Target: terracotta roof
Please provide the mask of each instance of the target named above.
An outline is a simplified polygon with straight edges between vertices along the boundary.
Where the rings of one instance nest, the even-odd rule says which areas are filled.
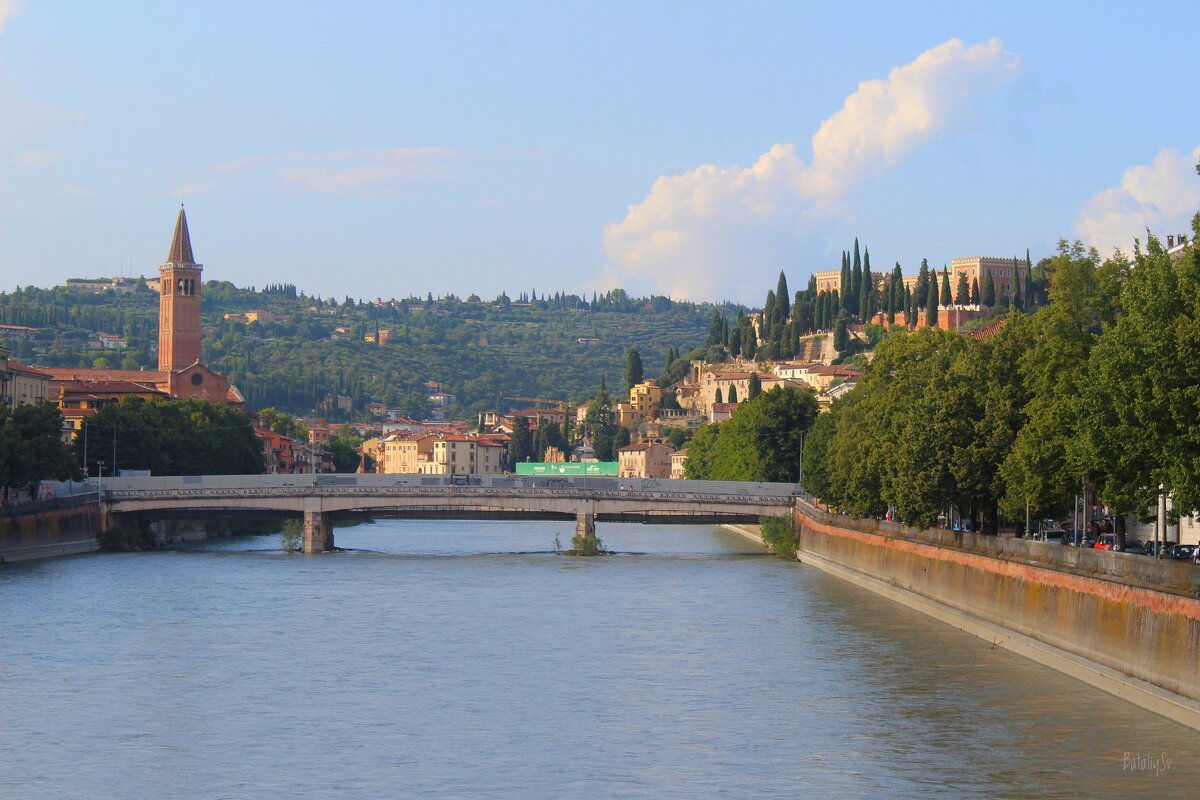
[[[619,448],[618,447],[618,452],[631,452],[648,450],[651,445],[647,443],[643,442],[641,443],[632,444]]]
[[[10,371],[50,378],[50,374],[43,370],[37,369],[26,365],[22,363],[10,360],[8,364]]]
[[[190,237],[184,207],[181,205],[168,257],[167,263],[179,265],[196,265],[190,241]]]
[[[1006,318],[1001,318],[984,327],[966,335],[970,337],[981,341],[991,337],[1000,331],[1006,322]]]
[[[71,368],[43,367],[39,369],[49,375],[52,380],[63,381],[77,380],[94,382],[125,381],[159,384],[168,382],[167,372],[158,370],[102,370],[83,368]]]
[[[142,394],[149,393],[167,396],[167,393],[152,383],[128,381],[61,381],[59,386],[64,393],[77,394],[103,395],[112,394]]]

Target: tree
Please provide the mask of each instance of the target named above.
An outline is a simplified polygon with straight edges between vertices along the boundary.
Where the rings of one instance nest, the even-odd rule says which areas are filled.
[[[731,384],[729,388],[729,393],[728,402],[732,404],[738,404],[738,398],[736,385]]]
[[[938,291],[936,281],[931,279],[928,283],[927,297],[926,302],[926,321],[928,327],[938,327]]]
[[[627,355],[625,380],[627,390],[631,390],[634,386],[643,382],[643,366],[639,351],[636,347],[628,349]]]
[[[970,291],[968,282],[965,273],[960,273],[958,279],[955,291],[954,303],[957,305],[965,305],[969,303],[970,299]]]
[[[952,302],[952,294],[948,274],[948,269],[944,267],[941,278],[940,306],[945,307],[949,307]]]
[[[1156,508],[1160,492],[1173,496],[1172,520],[1200,509],[1200,481],[1193,454],[1200,452],[1200,430],[1196,424],[1196,387],[1200,385],[1200,324],[1200,257],[1195,246],[1173,261],[1156,237],[1149,236],[1146,250],[1136,249],[1134,269],[1106,262],[1097,274],[1116,269],[1125,272],[1125,284],[1119,301],[1120,313],[1096,343],[1088,361],[1082,399],[1082,429],[1089,439],[1088,472],[1107,471],[1107,478],[1100,487],[1100,498],[1117,513],[1135,512],[1145,519],[1149,508]],[[1102,286],[1111,282],[1107,277],[1097,283]]]
[[[875,281],[870,267],[869,248],[865,253],[862,275],[858,311],[860,320],[865,324],[870,321],[873,316],[876,303]]]
[[[65,480],[79,475],[78,463],[70,456],[61,439],[63,422],[59,409],[52,403],[44,402],[35,404],[18,406],[10,410],[5,406],[0,406],[0,459],[3,463],[0,473],[0,484],[13,487],[28,486],[43,480]]]
[[[523,415],[515,415],[513,419],[513,426],[509,446],[509,464],[514,466],[519,463],[523,463],[533,457],[533,443],[528,418]]]
[[[75,455],[82,456],[85,442],[90,444],[88,474],[99,475],[98,460],[104,460],[109,472],[120,468],[148,469],[155,475],[238,474],[260,474],[264,468],[264,459],[260,443],[245,412],[199,398],[174,401],[149,401],[134,397],[125,397],[119,402],[104,408],[86,420],[74,443]],[[114,440],[116,445],[116,464],[110,463]]]
[[[720,404],[724,402],[723,397],[722,389],[718,386],[715,391],[714,398],[714,404]]]
[[[762,393],[762,389],[761,380],[756,371],[752,371],[749,379],[748,388],[748,399],[753,399]]]
[[[979,282],[977,276],[972,282],[970,297],[970,302],[972,305],[979,306],[981,301]]]
[[[804,432],[810,428],[818,413],[818,405],[814,393],[806,390],[791,390],[777,387],[739,405],[737,412],[729,420],[718,425],[701,426],[688,451],[687,474],[689,478],[703,479],[786,482],[795,481],[798,475]]]
[[[849,348],[849,338],[846,320],[846,315],[843,313],[838,315],[834,328],[834,343],[835,349],[839,352],[843,352]]]
[[[849,314],[858,314],[861,294],[863,286],[862,264],[858,240],[856,236],[853,253],[853,263],[851,273],[851,284],[847,291],[844,299],[846,310]],[[842,288],[846,290],[847,286]]]
[[[789,303],[789,292],[786,277],[781,269],[778,280],[775,295],[776,299],[775,318],[775,322],[782,330],[782,325],[790,318],[791,310]]]
[[[1012,302],[1011,304],[1013,308],[1019,311],[1023,310],[1024,306],[1024,302],[1021,283],[1022,283],[1018,270],[1014,270],[1013,287]]]

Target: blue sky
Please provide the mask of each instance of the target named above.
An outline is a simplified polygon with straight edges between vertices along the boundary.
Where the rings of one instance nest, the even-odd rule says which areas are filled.
[[[205,276],[250,286],[289,281],[314,294],[361,297],[544,291],[606,288],[758,303],[783,268],[796,288],[860,237],[877,269],[971,255],[1049,254],[1059,237],[1083,238],[1108,251],[1150,225],[1159,233],[1185,232],[1200,203],[1200,180],[1192,170],[1200,143],[1199,54],[1189,42],[1195,4],[1149,3],[1099,10],[1088,4],[923,4],[918,10],[850,3],[808,9],[799,4],[141,3],[105,4],[0,0],[0,289],[57,283],[70,276],[153,273],[166,252],[178,203],[184,199]]]

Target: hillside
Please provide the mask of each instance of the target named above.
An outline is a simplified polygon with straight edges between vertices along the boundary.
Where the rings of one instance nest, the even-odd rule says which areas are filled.
[[[437,382],[460,400],[452,415],[465,417],[483,410],[516,406],[505,397],[538,397],[578,400],[589,395],[604,374],[612,387],[622,384],[627,348],[638,347],[648,375],[661,373],[668,347],[685,352],[704,343],[715,308],[656,297],[635,300],[619,289],[588,301],[572,295],[521,296],[518,303],[503,295],[490,303],[449,297],[361,303],[308,297],[289,286],[268,287],[261,292],[211,280],[204,286],[204,360],[210,367],[228,373],[253,409],[271,406],[306,414],[339,395],[351,398],[356,416],[373,401],[416,415],[426,412],[427,382]],[[156,367],[158,294],[145,287],[126,293],[28,287],[0,295],[0,324],[34,327],[33,335],[8,337],[14,357],[34,365],[107,367],[132,369]],[[125,346],[105,350],[95,335],[100,332],[124,335]],[[334,418],[349,416],[332,408],[326,414]],[[371,341],[379,333],[384,345]]]

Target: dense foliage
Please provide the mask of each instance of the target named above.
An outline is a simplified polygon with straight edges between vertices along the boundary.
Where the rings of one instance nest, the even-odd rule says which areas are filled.
[[[56,406],[50,402],[11,408],[0,403],[0,487],[26,487],[43,480],[63,480],[79,477],[77,467],[62,443],[62,418]]]
[[[75,455],[81,464],[85,462],[88,475],[100,476],[100,462],[104,464],[103,474],[110,475],[116,469],[149,469],[153,475],[181,475],[260,474],[265,469],[261,446],[245,413],[222,405],[196,398],[172,402],[152,401],[128,397],[88,417],[74,444]]]
[[[1194,244],[1172,258],[1152,235],[1131,261],[1118,253],[1106,260],[1077,244],[1060,243],[1057,255],[1038,265],[1050,304],[1030,315],[1018,311],[1023,301],[1016,296],[1001,332],[982,341],[933,329],[891,335],[881,343],[860,384],[819,419],[805,444],[804,483],[809,492],[854,515],[881,515],[890,507],[904,523],[926,526],[951,508],[994,531],[999,509],[1012,518],[1023,517],[1027,504],[1035,516],[1061,515],[1071,509],[1076,493],[1091,489],[1113,512],[1150,514],[1160,492],[1174,495],[1174,517],[1200,510],[1200,320],[1200,260]]]
[[[740,404],[730,419],[718,425],[702,425],[688,449],[686,472],[688,479],[780,482],[795,482],[798,477],[804,432],[810,428],[819,411],[813,392],[791,390],[777,387]]]

